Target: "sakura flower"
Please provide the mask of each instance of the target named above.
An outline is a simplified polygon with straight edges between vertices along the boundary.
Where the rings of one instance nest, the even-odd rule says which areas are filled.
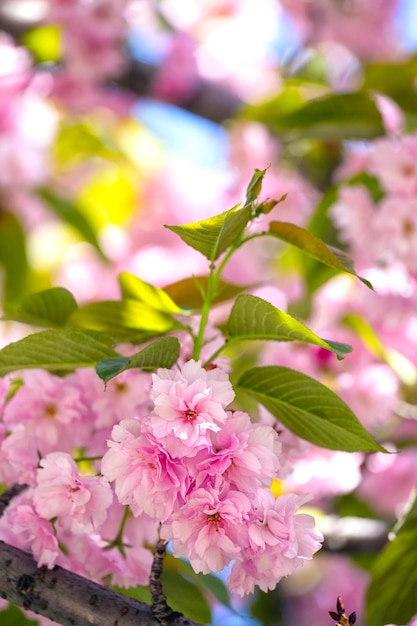
[[[113,496],[110,486],[105,478],[96,476],[80,476],[77,465],[68,454],[55,452],[47,455],[40,463],[40,468],[37,475],[38,481],[34,491],[33,498],[37,513],[44,519],[58,518],[59,525],[75,533],[82,533],[95,532],[103,523],[107,516],[107,510],[112,502]]]
[[[380,179],[382,184],[387,191],[391,193],[397,193],[411,195],[415,193],[417,189],[417,169],[416,165],[417,149],[417,133],[402,136],[398,139],[382,138],[374,141],[370,167],[374,174]]]
[[[417,272],[417,254],[416,250],[417,238],[417,201],[415,195],[408,197],[392,194],[381,201],[374,225],[376,237],[376,260],[387,266],[399,261],[412,273]],[[417,192],[417,167],[416,169],[414,186]],[[417,139],[416,141],[416,154],[417,152]]]
[[[148,428],[156,439],[165,441],[165,446],[173,456],[194,455],[197,448],[206,446],[210,444],[208,431],[220,431],[220,426],[228,419],[224,407],[230,403],[234,397],[233,389],[227,375],[217,368],[206,371],[198,361],[190,360],[178,371],[159,369],[157,373],[152,376],[153,380],[152,396],[155,404],[153,413],[148,417],[146,422]]]
[[[69,451],[74,447],[82,446],[86,443],[91,430],[84,418],[86,408],[82,401],[80,392],[75,386],[68,384],[66,379],[60,378],[42,370],[29,370],[23,374],[24,384],[16,393],[6,405],[4,413],[4,422],[11,431],[19,425],[24,425],[26,432],[34,437],[38,450],[44,455],[55,450],[58,442],[61,450]]]
[[[17,509],[13,518],[13,524],[14,532],[19,533],[25,533],[31,544],[31,550],[35,559],[36,559],[39,567],[45,565],[51,569],[55,564],[56,559],[60,552],[57,540],[53,528],[50,523],[37,514],[33,506],[27,505],[20,505]]]
[[[263,485],[270,485],[272,477],[276,476],[280,468],[279,456],[281,449],[277,434],[270,426],[252,423],[248,414],[238,411],[234,412],[227,412],[228,418],[220,431],[211,433],[213,452],[203,451],[196,456],[194,464],[194,469],[196,484],[200,487],[210,476],[214,477],[221,475],[227,483],[250,497],[254,496],[257,490]]]
[[[243,494],[237,491],[225,489],[219,493],[210,487],[195,490],[188,499],[185,505],[176,511],[167,523],[161,527],[161,537],[168,540],[173,539],[173,552],[176,557],[187,557],[195,571],[207,574],[211,571],[220,572],[233,558],[237,558],[247,540],[246,522],[250,508],[250,500]]]
[[[158,441],[148,434],[141,431],[141,424],[139,420],[130,419],[123,421],[112,429],[112,439],[109,443],[110,450],[103,456],[101,470],[104,476],[111,482],[115,481],[115,491],[120,503],[130,506],[133,513],[136,517],[143,512],[163,522],[182,501],[190,482],[189,474],[181,461],[174,460]]]
[[[1,455],[1,479],[8,484],[19,483],[33,486],[36,482],[36,473],[39,462],[39,456],[36,438],[21,425],[18,425],[9,436],[4,439],[0,447]]]
[[[306,514],[295,514],[298,508],[304,504],[309,497],[292,494],[286,494],[279,497],[275,500],[273,494],[265,489],[259,493],[259,504],[248,530],[249,540],[249,547],[241,553],[239,560],[233,566],[230,574],[229,587],[242,596],[253,592],[255,585],[259,586],[262,591],[273,589],[281,578],[290,574],[307,559],[311,559],[314,553],[319,549],[322,536],[314,527],[314,518]]]
[[[11,545],[26,551],[31,551],[38,564],[38,567],[45,565],[49,568],[54,567],[56,560],[60,553],[58,543],[53,526],[49,522],[38,515],[32,503],[30,491],[26,491],[13,499],[6,509],[4,514],[0,520],[0,538]]]

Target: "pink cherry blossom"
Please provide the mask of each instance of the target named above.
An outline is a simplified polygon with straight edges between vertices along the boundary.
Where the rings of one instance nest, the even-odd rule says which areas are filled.
[[[276,432],[269,426],[252,423],[248,413],[238,412],[227,412],[228,419],[219,431],[211,434],[213,451],[204,450],[199,453],[193,461],[195,481],[197,486],[201,486],[207,481],[208,477],[214,478],[221,475],[223,479],[234,489],[241,491],[250,497],[254,497],[257,490],[263,485],[269,486],[273,477],[277,476],[280,469],[279,457],[281,448]]]
[[[417,189],[417,168],[416,164],[417,152],[417,133],[402,136],[399,138],[383,138],[373,141],[372,148],[370,169],[380,180],[383,186],[388,192],[411,195],[415,193]]]
[[[378,512],[391,515],[399,516],[403,514],[415,487],[417,479],[417,461],[414,448],[405,448],[400,451],[392,450],[391,454],[376,453],[368,458],[363,471],[363,477],[358,489],[358,496],[369,504]]]
[[[81,533],[95,532],[103,523],[107,516],[107,510],[113,499],[113,494],[107,481],[104,477],[96,476],[83,476],[79,474],[77,465],[69,455],[61,452],[52,452],[40,461],[40,467],[37,473],[37,484],[34,489],[33,498],[36,510],[43,519],[51,519],[57,517],[59,525],[76,534]]]
[[[249,547],[244,550],[232,568],[229,579],[229,587],[242,596],[253,592],[255,585],[259,586],[261,590],[266,591],[273,589],[281,578],[290,574],[297,568],[303,565],[304,561],[311,558],[318,549],[323,538],[320,532],[314,528],[314,518],[306,514],[296,512],[309,498],[305,496],[298,496],[294,494],[286,494],[275,499],[272,493],[263,489],[259,494],[259,506],[254,512],[253,519],[248,529],[249,539]]]
[[[91,428],[85,418],[86,408],[82,401],[80,392],[75,386],[69,385],[66,379],[55,376],[43,370],[26,370],[22,376],[24,383],[6,405],[4,413],[4,422],[11,431],[18,425],[23,425],[26,431],[33,436],[41,455],[54,451],[58,444],[61,450],[69,451],[74,447],[85,445]]]
[[[7,508],[4,515],[0,519],[0,538],[12,545],[23,550],[32,552],[33,556],[37,561],[39,567],[45,565],[49,568],[53,568],[60,553],[56,532],[50,522],[39,516],[32,503],[30,490],[25,492],[14,498]]]
[[[247,528],[246,524],[250,508],[250,500],[243,494],[234,490],[228,490],[218,493],[210,487],[194,490],[187,500],[186,504],[176,511],[161,529],[161,537],[172,541],[174,555],[178,557],[187,557],[195,571],[205,573],[221,571],[231,560],[238,557],[247,540]]]
[[[153,382],[152,396],[155,404],[153,413],[146,418],[147,426],[157,440],[166,440],[165,445],[172,455],[186,455],[191,456],[196,453],[197,449],[210,444],[209,431],[218,432],[221,426],[227,419],[225,408],[234,398],[234,392],[227,375],[218,368],[205,370],[200,363],[190,359],[179,371],[160,369],[152,376]]]
[[[163,521],[169,517],[176,506],[182,502],[190,482],[190,477],[181,460],[174,460],[160,443],[151,436],[141,431],[141,424],[139,420],[130,419],[123,421],[112,429],[112,440],[108,442],[110,448],[102,459],[101,470],[104,476],[111,482],[115,481],[115,491],[120,503],[130,506],[133,513],[136,517],[143,512],[158,520]]]

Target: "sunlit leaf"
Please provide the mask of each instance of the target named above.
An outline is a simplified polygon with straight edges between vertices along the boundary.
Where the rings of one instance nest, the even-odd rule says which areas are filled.
[[[123,272],[119,277],[119,282],[123,298],[129,298],[138,300],[160,311],[172,314],[177,314],[181,312],[180,308],[173,300],[166,291],[150,284],[144,281],[138,277],[128,272]]]
[[[368,287],[372,289],[371,283],[363,277],[358,276],[354,270],[353,261],[346,253],[331,246],[326,245],[322,240],[316,237],[303,228],[287,222],[274,221],[269,224],[269,234],[278,238],[298,248],[328,266],[336,270],[347,272],[356,276]]]
[[[162,337],[151,343],[141,350],[130,357],[122,357],[106,359],[96,364],[96,371],[100,378],[106,383],[117,375],[126,370],[134,368],[139,368],[145,371],[151,371],[160,368],[170,368],[175,364],[179,357],[180,345],[178,340],[173,337]]]
[[[299,372],[280,366],[253,367],[240,377],[237,386],[243,389],[250,395],[254,397],[286,427],[300,437],[320,447],[351,452],[358,451],[385,451],[382,447],[373,440],[347,405],[332,391],[317,381]]]
[[[236,241],[248,223],[252,215],[252,209],[250,205],[246,205],[242,207],[238,205],[223,213],[199,222],[195,222],[179,226],[171,226],[165,225],[165,227],[179,235],[186,244],[198,251],[211,261],[215,260]]]
[[[385,346],[367,320],[358,314],[350,313],[343,317],[342,322],[349,328],[355,331],[371,354],[389,365],[395,373],[404,384],[412,386],[417,382],[417,369],[413,362],[393,348],[389,346]]]
[[[30,29],[23,33],[21,40],[21,44],[28,48],[32,53],[38,63],[52,62],[56,62],[59,60],[61,53],[61,34],[59,26],[55,24],[47,24]]]
[[[96,363],[106,358],[120,356],[117,352],[113,350],[114,339],[103,333],[72,329],[52,329],[30,335],[18,341],[6,345],[0,352],[0,377],[15,370],[39,368],[55,371],[70,370],[82,367],[94,367]]]
[[[299,341],[319,346],[335,353],[340,360],[345,354],[351,352],[351,347],[345,344],[324,340],[303,324],[288,314],[278,309],[268,302],[255,296],[246,294],[238,297],[234,304],[228,320],[228,328],[230,336],[235,339],[290,341]]]
[[[5,306],[5,319],[10,319],[33,325],[58,327],[65,325],[69,317],[78,307],[75,299],[71,292],[64,288],[60,287],[56,287],[26,296],[18,302]]]
[[[109,223],[119,225],[124,225],[135,209],[137,201],[137,191],[135,185],[135,179],[130,168],[122,164],[107,161],[106,166],[95,173],[88,181],[78,195],[78,200],[90,222],[95,228],[100,229]]]
[[[48,189],[44,189],[39,191],[40,196],[51,210],[62,220],[74,228],[82,237],[86,241],[94,247],[103,258],[104,256],[97,239],[96,233],[91,224],[80,210],[76,203],[71,200],[62,197],[52,192]]]
[[[78,327],[92,329],[105,332],[120,339],[128,341],[136,335],[141,335],[145,338],[183,327],[170,315],[157,310],[142,302],[130,298],[119,301],[114,300],[93,302],[79,308],[70,318],[71,323]]]

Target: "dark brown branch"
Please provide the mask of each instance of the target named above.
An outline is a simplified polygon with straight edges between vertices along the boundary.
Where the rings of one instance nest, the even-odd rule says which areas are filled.
[[[217,123],[221,123],[235,116],[238,111],[243,105],[242,100],[235,94],[215,82],[200,79],[193,92],[186,100],[176,103],[179,107],[190,112]],[[152,90],[153,81],[158,71],[158,67],[130,58],[127,69],[124,74],[114,80],[111,84],[126,89],[139,96],[153,97]],[[17,42],[27,29],[40,26],[41,22],[20,21],[14,20],[4,12],[0,5],[0,29],[10,34]]]
[[[3,515],[6,508],[10,503],[12,499],[18,495],[28,487],[24,484],[21,485],[15,484],[3,492],[0,498],[0,517]]]
[[[132,599],[57,566],[51,570],[44,568],[38,568],[36,563],[30,555],[0,541],[0,593],[1,597],[18,606],[47,617],[65,626],[159,626],[150,606]],[[178,615],[170,622],[170,626],[200,626],[194,622]]]
[[[167,603],[162,587],[161,579],[163,570],[163,562],[166,552],[167,543],[164,539],[159,539],[155,547],[154,557],[151,570],[150,581],[150,588],[152,600],[152,612],[160,625],[165,626],[172,625],[181,614],[172,610]]]
[[[176,104],[185,110],[217,123],[220,123],[234,117],[244,103],[239,97],[216,83],[200,79],[192,94],[185,100]],[[140,61],[131,59],[127,71],[120,78],[115,81],[116,84],[136,94],[152,97],[152,82],[158,70],[157,66],[151,66]]]

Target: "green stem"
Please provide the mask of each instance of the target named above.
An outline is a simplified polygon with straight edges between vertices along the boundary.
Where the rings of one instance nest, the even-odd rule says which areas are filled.
[[[209,315],[213,300],[216,295],[223,270],[228,261],[241,244],[239,239],[230,248],[221,261],[216,270],[213,262],[211,263],[206,292],[204,297],[199,328],[197,336],[195,341],[193,358],[196,360],[200,359],[201,352],[204,342],[204,336],[209,317]]]
[[[127,505],[124,510],[123,518],[122,519],[118,533],[115,539],[108,544],[105,549],[111,549],[116,547],[123,553],[123,538],[124,530],[130,511]]]

